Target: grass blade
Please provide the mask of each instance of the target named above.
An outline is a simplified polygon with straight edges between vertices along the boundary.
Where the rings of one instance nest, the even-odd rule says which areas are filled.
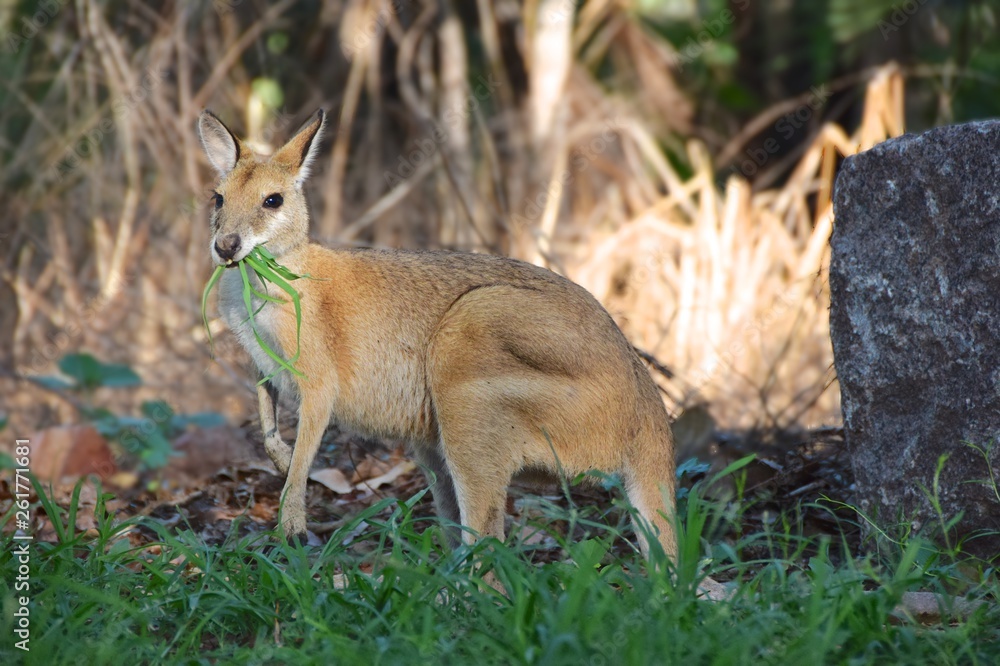
[[[225,269],[223,266],[217,266],[205,287],[202,297],[202,313],[203,321],[207,336],[210,348],[210,353],[214,359],[214,344],[208,319],[207,310],[208,297],[211,291],[216,285]]]
[[[242,283],[242,296],[247,315],[245,322],[249,322],[256,341],[264,352],[279,365],[279,369],[261,380],[260,384],[268,381],[283,369],[301,377],[306,376],[294,366],[300,355],[301,347],[301,304],[298,292],[288,282],[303,277],[280,265],[271,253],[260,245],[237,263]],[[264,339],[257,328],[255,318],[268,303],[283,304],[288,300],[266,293],[269,282],[287,294],[293,304],[296,321],[296,349],[294,355],[287,359],[278,354]],[[209,328],[207,313],[207,303],[209,294],[218,282],[225,267],[217,266],[203,292],[202,303],[202,315],[211,346],[212,338]],[[264,291],[259,290],[252,285],[248,265],[263,286]],[[255,297],[262,302],[255,309],[253,301]]]
[[[273,283],[279,288],[286,292],[291,298],[293,303],[296,319],[296,351],[289,361],[293,363],[299,358],[300,350],[301,318],[301,306],[298,292],[288,283],[266,265],[266,262],[259,262],[254,256],[248,256],[246,260],[258,275],[259,279],[269,281]]]

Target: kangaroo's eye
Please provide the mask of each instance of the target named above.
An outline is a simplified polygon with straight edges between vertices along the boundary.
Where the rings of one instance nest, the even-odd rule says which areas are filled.
[[[220,209],[223,205],[224,198],[220,193],[214,192],[212,197],[214,200],[214,206],[216,210]]]
[[[272,209],[276,209],[280,207],[283,203],[283,198],[279,193],[274,193],[269,195],[264,199],[263,203],[263,207]]]

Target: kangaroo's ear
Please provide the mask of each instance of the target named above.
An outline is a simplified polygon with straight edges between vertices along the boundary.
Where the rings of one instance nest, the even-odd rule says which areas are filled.
[[[318,109],[297,134],[275,153],[271,160],[284,164],[297,173],[295,181],[299,187],[308,178],[311,166],[318,152],[326,116],[323,109]]]
[[[240,157],[242,147],[240,142],[232,132],[210,111],[206,110],[200,115],[198,126],[201,141],[209,161],[221,177],[227,175],[235,166]]]

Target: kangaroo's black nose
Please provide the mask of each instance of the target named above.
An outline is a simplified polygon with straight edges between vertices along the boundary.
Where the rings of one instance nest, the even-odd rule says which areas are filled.
[[[241,240],[238,234],[233,233],[218,237],[215,243],[215,249],[220,258],[226,261],[230,260],[236,255],[240,248],[241,244]]]

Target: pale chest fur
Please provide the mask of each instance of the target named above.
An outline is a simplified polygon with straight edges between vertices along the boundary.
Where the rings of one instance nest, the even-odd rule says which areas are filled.
[[[277,338],[275,322],[275,308],[255,296],[251,297],[252,308],[255,313],[252,325],[245,303],[243,293],[243,284],[239,271],[235,269],[227,269],[219,282],[219,307],[222,317],[241,345],[247,351],[263,378],[278,372],[271,381],[286,400],[297,401],[298,387],[288,371],[277,372],[280,366],[264,350],[256,339],[254,329],[272,350],[287,359],[294,350],[288,351],[284,349]],[[263,291],[263,287],[252,273],[250,282],[258,291]],[[274,292],[276,288],[272,287],[267,293]],[[282,296],[283,292],[275,295]]]
[[[398,295],[378,289],[378,298],[368,298],[369,294],[356,292],[349,303],[340,302],[329,290],[336,290],[337,281],[328,272],[294,265],[290,268],[324,277],[307,283],[296,281],[292,286],[299,290],[302,308],[301,339],[301,358],[295,364],[319,385],[332,410],[332,419],[343,426],[368,436],[406,439],[418,441],[433,438],[436,428],[426,384],[424,363],[427,340],[433,320],[423,320],[417,313],[421,307],[411,300],[390,304]],[[294,320],[290,306],[277,306],[252,296],[252,308],[256,312],[252,328],[243,296],[243,283],[238,270],[227,270],[220,281],[219,306],[222,317],[263,376],[270,376],[280,367],[261,347],[254,334],[254,329],[269,346],[287,360],[296,350],[287,346],[288,332]],[[298,380],[287,370],[281,369],[270,381],[277,389],[285,405],[297,406],[300,394]],[[411,315],[401,319],[393,315],[412,307]],[[268,294],[284,298],[284,293],[272,286]],[[255,289],[262,289],[251,273],[251,281]],[[338,302],[336,317],[329,305]],[[279,339],[287,340],[283,348]]]

